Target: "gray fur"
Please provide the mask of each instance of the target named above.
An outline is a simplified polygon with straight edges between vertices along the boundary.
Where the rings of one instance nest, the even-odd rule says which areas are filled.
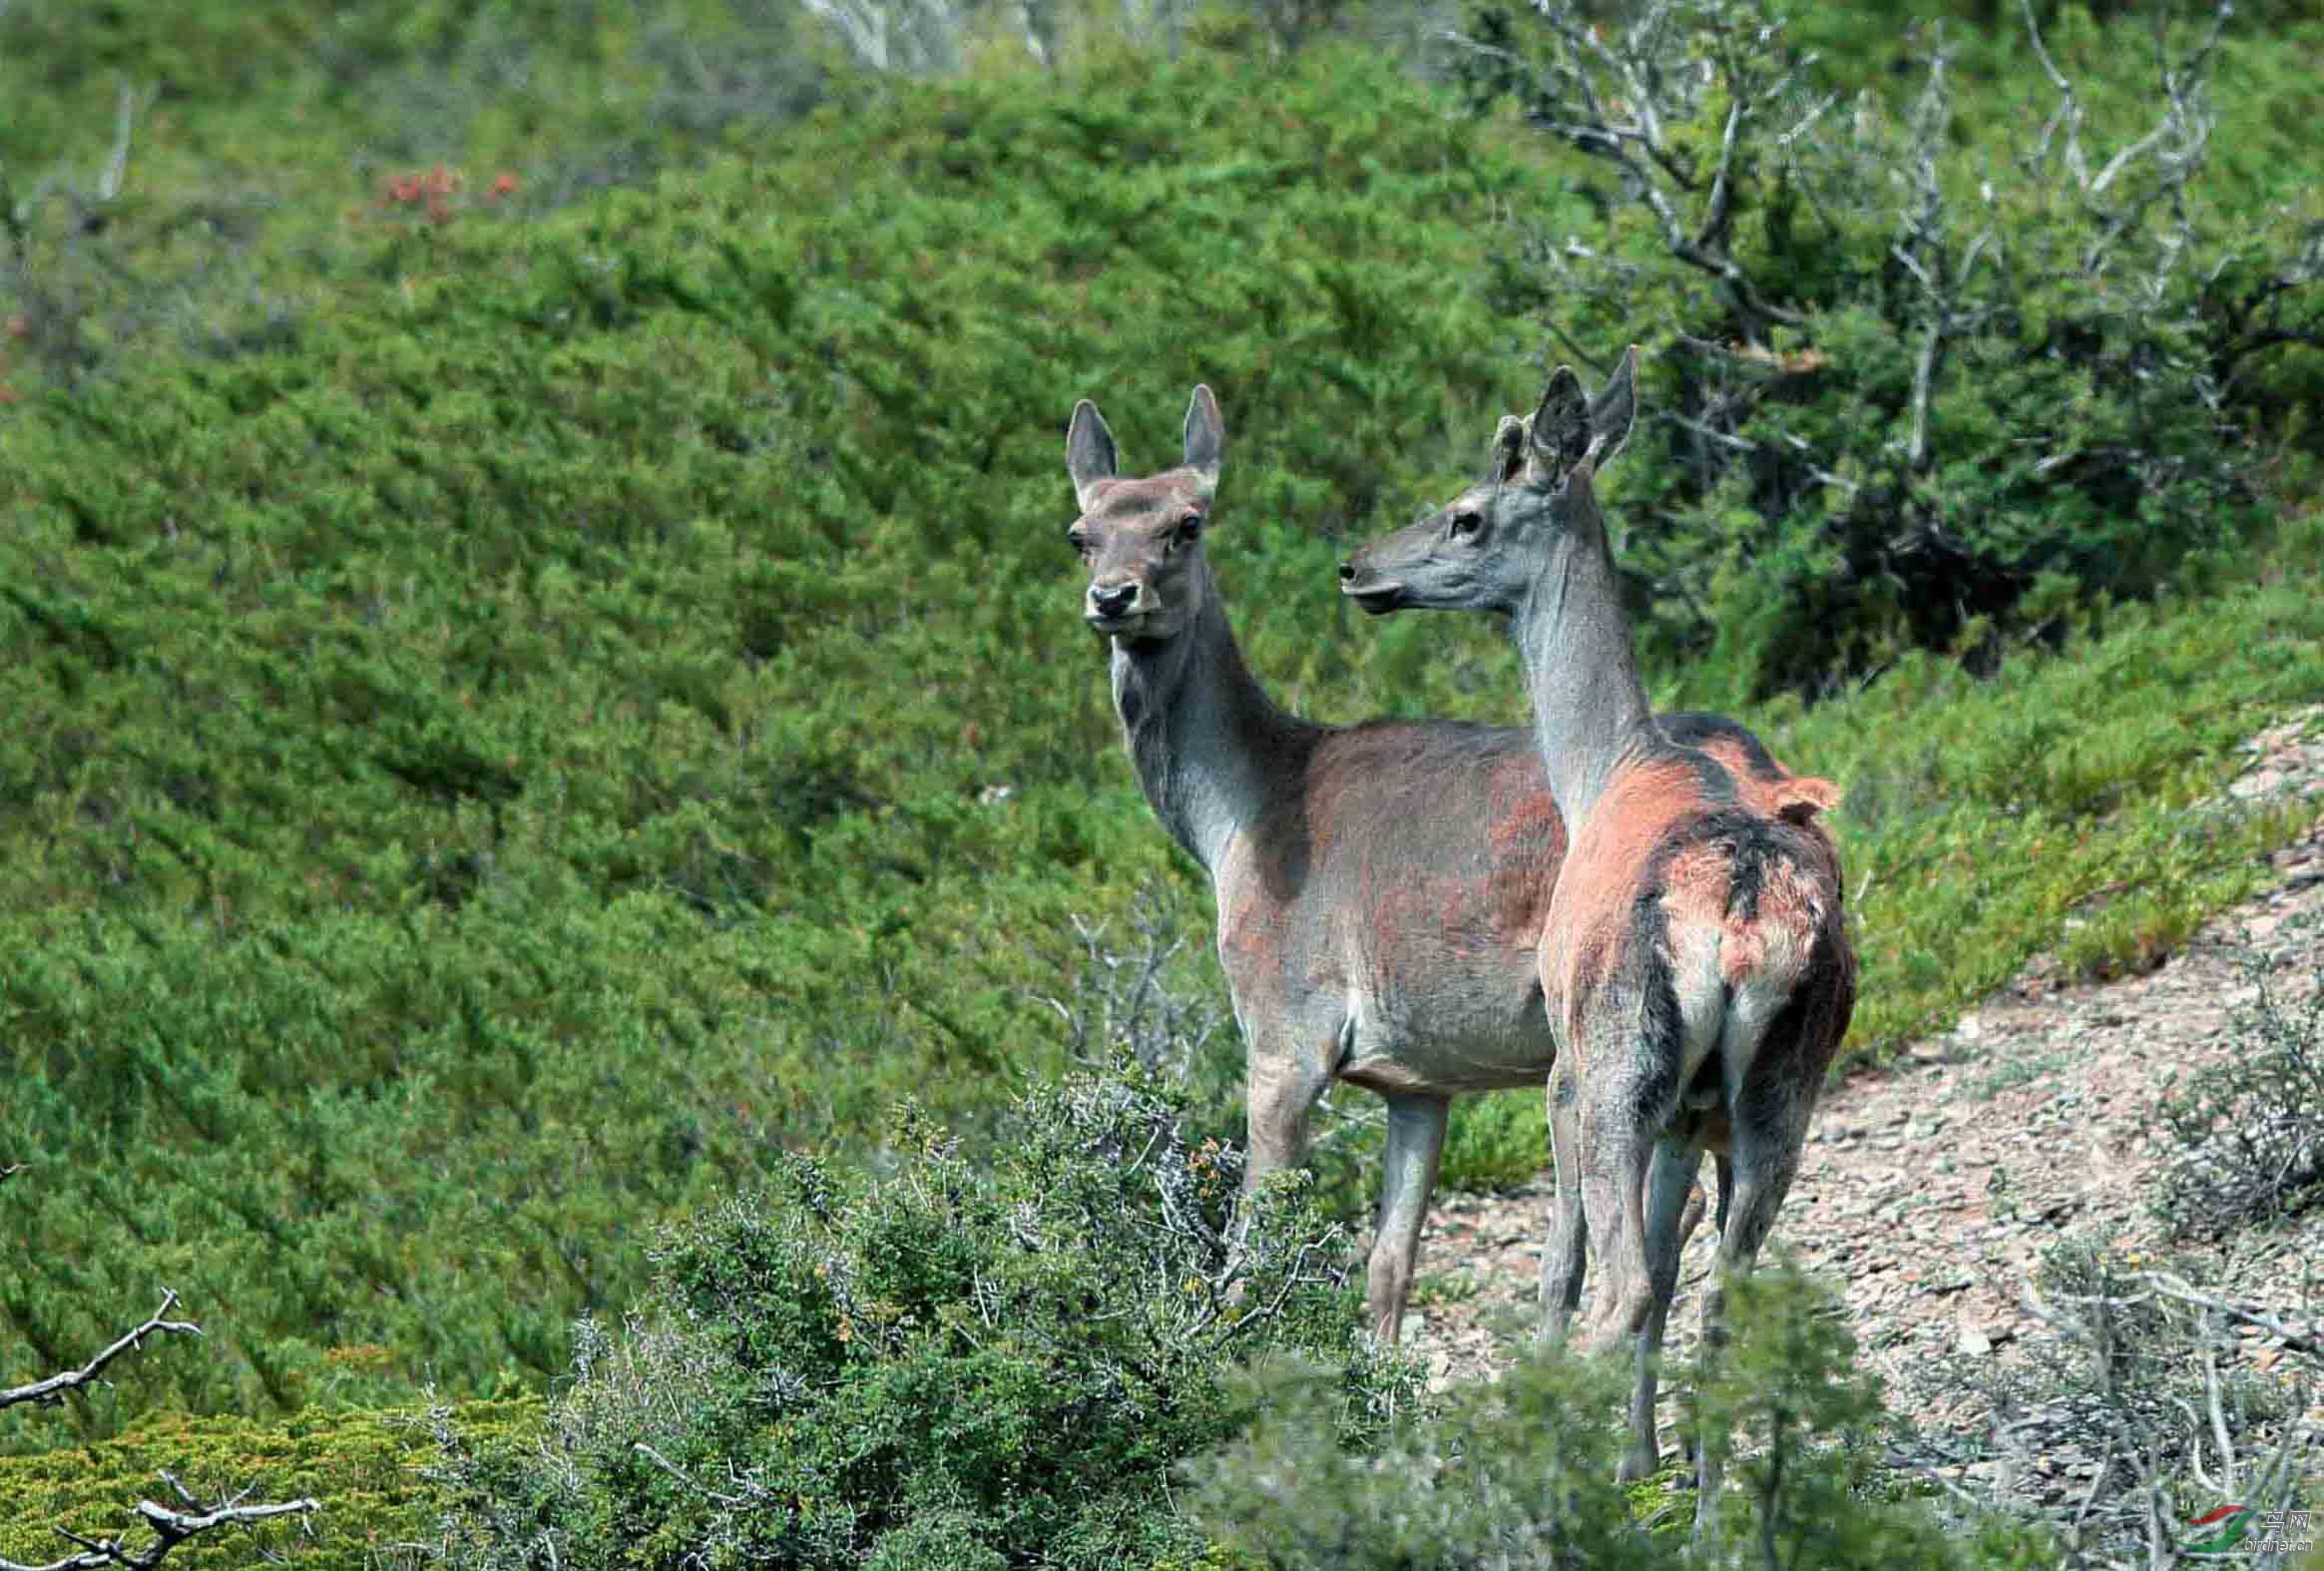
[[[1506,416],[1495,438],[1497,478],[1472,488],[1430,517],[1356,551],[1343,575],[1344,590],[1369,610],[1430,609],[1488,610],[1507,616],[1528,674],[1537,739],[1565,822],[1579,823],[1617,768],[1660,741],[1635,671],[1631,640],[1594,488],[1593,447],[1605,440],[1617,452],[1627,429],[1627,394],[1610,389],[1599,402],[1622,419],[1620,430],[1598,430],[1591,406],[1571,368],[1559,367],[1529,428]],[[1517,478],[1507,478],[1506,457],[1512,429],[1527,431],[1530,455]],[[1631,356],[1626,356],[1615,382],[1627,386]]]
[[[1384,1338],[1398,1333],[1452,1094],[1542,1084],[1554,1057],[1531,944],[1508,942],[1484,896],[1498,862],[1488,832],[1512,781],[1537,793],[1544,787],[1530,734],[1443,722],[1320,727],[1279,710],[1254,681],[1238,651],[1199,545],[1224,432],[1207,389],[1197,389],[1187,413],[1184,466],[1140,480],[1113,480],[1111,439],[1093,405],[1075,419],[1067,460],[1085,511],[1071,529],[1091,569],[1086,615],[1109,642],[1113,691],[1133,769],[1159,820],[1211,877],[1218,910],[1219,950],[1246,1048],[1248,1183],[1303,1158],[1312,1103],[1336,1077],[1383,1093],[1390,1106],[1385,1178],[1368,1282],[1371,1321]],[[1538,895],[1545,909],[1556,860],[1546,845]],[[1191,542],[1181,536],[1186,519],[1205,514]],[[1435,904],[1415,905],[1415,890],[1438,889]]]
[[[1112,434],[1096,405],[1086,398],[1077,403],[1069,426],[1068,441],[1068,469],[1078,495],[1086,505],[1094,483],[1117,474],[1118,454]]]
[[[1197,385],[1191,396],[1183,427],[1183,461],[1185,466],[1207,476],[1213,486],[1222,464],[1224,442],[1223,421],[1213,394],[1206,385]]]

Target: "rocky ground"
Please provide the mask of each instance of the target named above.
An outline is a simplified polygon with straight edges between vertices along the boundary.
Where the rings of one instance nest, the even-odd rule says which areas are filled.
[[[1800,1266],[1841,1290],[1865,1358],[1887,1378],[1891,1405],[1928,1431],[1972,1433],[1984,1419],[1969,1385],[1923,1378],[1930,1366],[2021,1359],[2053,1332],[2028,1302],[2027,1276],[2043,1253],[2071,1230],[2142,1260],[2163,1249],[2202,1261],[2216,1286],[2277,1305],[2324,1309],[2324,1211],[2293,1225],[2247,1231],[2210,1246],[2171,1244],[2149,1205],[2156,1170],[2172,1153],[2154,1107],[2171,1080],[2236,1050],[2233,1016],[2250,1000],[2253,952],[2273,962],[2276,987],[2296,997],[2324,973],[2324,828],[2275,853],[2270,887],[2214,921],[2154,972],[2098,985],[2067,984],[2042,960],[1943,1034],[1917,1044],[1885,1071],[1857,1074],[1824,1096],[1801,1172],[1775,1236]],[[1547,1195],[1538,1188],[1504,1196],[1443,1196],[1425,1238],[1418,1319],[1406,1331],[1437,1383],[1489,1374],[1507,1358],[1507,1328],[1533,1318]],[[2236,802],[2324,791],[2324,708],[2290,720],[2249,743],[2250,766],[2230,790]],[[1713,1240],[1707,1226],[1689,1243],[1672,1328],[1680,1354],[1691,1339],[1692,1305],[1712,1262]],[[2256,1372],[2292,1364],[2280,1334],[2243,1336],[2244,1357]]]

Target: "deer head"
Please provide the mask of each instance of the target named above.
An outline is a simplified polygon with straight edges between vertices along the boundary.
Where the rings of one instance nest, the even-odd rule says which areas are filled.
[[[1085,398],[1076,406],[1068,433],[1067,463],[1082,514],[1068,527],[1067,537],[1091,573],[1083,613],[1092,630],[1128,645],[1162,643],[1173,637],[1190,623],[1210,590],[1199,547],[1218,477],[1223,448],[1223,427],[1216,401],[1207,386],[1194,387],[1184,422],[1182,464],[1147,478],[1117,479],[1118,454],[1113,437],[1096,405]]]
[[[1531,420],[1504,415],[1493,439],[1490,477],[1416,523],[1357,550],[1340,569],[1342,591],[1376,616],[1408,608],[1515,612],[1561,543],[1602,540],[1604,527],[1594,490],[1595,473],[1622,449],[1633,421],[1636,350],[1628,349],[1596,399],[1588,398],[1571,366],[1554,371]]]

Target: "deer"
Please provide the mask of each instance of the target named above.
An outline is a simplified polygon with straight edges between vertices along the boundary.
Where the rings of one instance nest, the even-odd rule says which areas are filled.
[[[1634,346],[1593,400],[1569,366],[1554,371],[1531,421],[1505,416],[1495,434],[1491,476],[1418,522],[1356,550],[1340,569],[1342,592],[1374,616],[1410,609],[1482,611],[1507,619],[1524,672],[1546,781],[1571,837],[1538,946],[1541,991],[1558,1039],[1551,1130],[1557,1180],[1552,1235],[1571,1227],[1575,1201],[1604,1277],[1577,1349],[1587,1353],[1635,1339],[1632,1433],[1619,1476],[1635,1480],[1659,1465],[1654,1423],[1655,1364],[1685,1239],[1687,1201],[1706,1150],[1718,1159],[1717,1269],[1701,1303],[1705,1351],[1719,1345],[1724,1283],[1750,1270],[1795,1176],[1813,1108],[1853,1011],[1856,983],[1837,846],[1820,817],[1840,799],[1834,785],[1708,747],[1649,713],[1595,480],[1626,443],[1636,407]],[[1715,1447],[1696,1445],[1697,1531],[1713,1518],[1719,1479]]]
[[[1568,841],[1532,732],[1442,720],[1319,725],[1278,709],[1252,675],[1239,650],[1203,550],[1222,467],[1225,428],[1213,393],[1197,385],[1185,410],[1181,463],[1145,477],[1121,477],[1116,440],[1094,401],[1080,400],[1068,424],[1067,465],[1079,512],[1065,534],[1087,569],[1082,616],[1108,648],[1113,701],[1132,768],[1157,819],[1211,880],[1218,953],[1245,1053],[1245,1200],[1268,1175],[1303,1161],[1315,1103],[1340,1081],[1379,1094],[1387,1105],[1384,1171],[1366,1277],[1367,1321],[1383,1342],[1398,1339],[1454,1095],[1541,1087],[1554,1078],[1555,1049],[1537,952]],[[1712,716],[1671,715],[1664,726],[1745,771],[1777,768],[1747,730]],[[1585,1241],[1576,1211],[1545,1256],[1544,1294],[1578,1295]]]

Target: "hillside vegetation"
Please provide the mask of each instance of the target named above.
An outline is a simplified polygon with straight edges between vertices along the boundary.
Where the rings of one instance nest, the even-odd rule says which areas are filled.
[[[567,1364],[577,1314],[616,1316],[645,1289],[657,1226],[770,1181],[789,1152],[890,1164],[881,1120],[906,1095],[972,1139],[1015,1095],[1069,1068],[1077,919],[1152,918],[1194,939],[1172,983],[1216,996],[1205,885],[1154,824],[1120,755],[1097,648],[1080,625],[1061,432],[1076,397],[1098,396],[1137,469],[1169,462],[1188,385],[1219,389],[1230,443],[1212,552],[1253,667],[1286,704],[1331,721],[1388,713],[1522,719],[1515,667],[1490,631],[1437,620],[1358,627],[1332,591],[1337,556],[1466,476],[1497,416],[1538,392],[1542,322],[1494,272],[1509,218],[1587,227],[1608,199],[1590,162],[1377,51],[1327,40],[1277,55],[1248,17],[1209,12],[1179,54],[1093,38],[1050,74],[988,41],[939,81],[866,79],[783,6],[528,6],[80,8],[21,2],[1,13],[0,491],[0,1161],[31,1165],[0,1193],[0,1342],[13,1368],[72,1361],[168,1283],[212,1331],[121,1371],[119,1391],[8,1436],[19,1449],[102,1436],[149,1408],[239,1414],[536,1389]],[[2252,879],[2252,856],[2294,818],[2190,813],[2260,723],[2324,688],[2311,448],[2291,356],[2237,417],[2238,509],[2185,561],[1930,651],[1886,629],[1788,686],[1670,624],[1658,700],[1758,695],[1747,714],[1789,764],[1837,779],[1866,966],[1852,1056],[1879,1055],[2054,944],[2087,970],[2144,964]],[[2315,95],[2312,22],[2222,57],[2222,170],[2203,233],[2313,200]],[[1464,1113],[1447,1164],[1456,1183],[1524,1177],[1542,1164],[1539,1113],[1522,1097]],[[2101,118],[2133,126],[2147,57],[2135,33],[2078,23],[2062,50]],[[1234,1129],[1232,1033],[1207,1049],[1195,1122]],[[2008,117],[2001,97],[1966,103],[1965,142]],[[1325,1199],[1360,1201],[1343,1160]]]

